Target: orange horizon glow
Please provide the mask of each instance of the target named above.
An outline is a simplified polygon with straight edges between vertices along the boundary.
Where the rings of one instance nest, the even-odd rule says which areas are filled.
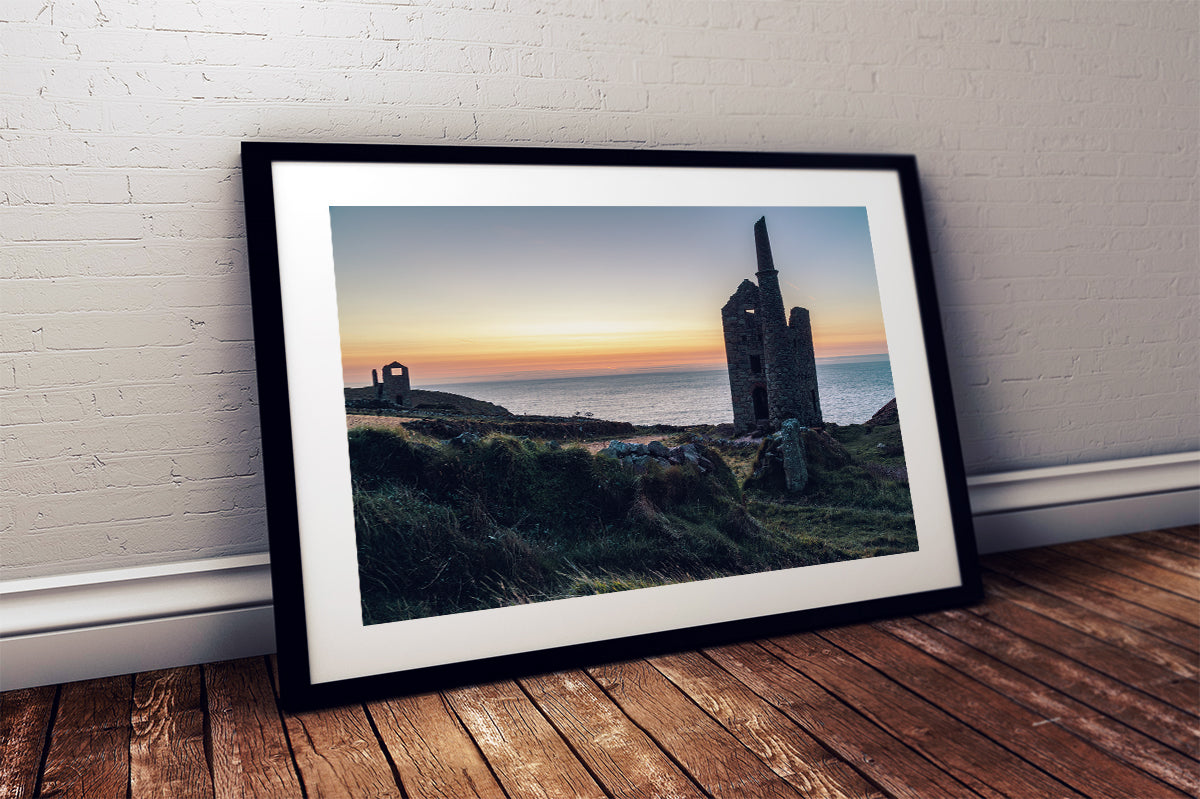
[[[345,385],[369,385],[371,370],[397,359],[409,367],[413,383],[437,384],[492,379],[517,379],[528,373],[573,375],[653,371],[657,369],[696,369],[719,368],[725,364],[723,340],[718,336],[698,341],[696,336],[679,335],[675,341],[647,342],[639,337],[611,337],[579,336],[529,342],[495,339],[474,347],[457,348],[436,344],[412,347],[372,347],[343,352],[343,369]]]
[[[622,337],[570,336],[523,346],[514,341],[497,339],[480,346],[458,349],[439,343],[413,347],[402,347],[379,344],[343,352],[343,380],[347,387],[371,385],[371,370],[397,360],[408,367],[414,386],[489,380],[521,379],[670,371],[722,369],[728,366],[723,339],[719,332],[701,334],[679,334],[674,342],[649,346],[642,338]],[[813,336],[817,359],[883,353],[887,351],[883,336],[866,333],[837,333],[821,337]]]

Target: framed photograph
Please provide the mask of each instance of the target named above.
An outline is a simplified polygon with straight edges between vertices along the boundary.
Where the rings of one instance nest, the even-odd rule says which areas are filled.
[[[975,601],[981,591],[915,161],[907,156],[270,143],[246,142],[242,155],[279,667],[283,700],[293,707],[326,704],[369,694],[411,692]]]

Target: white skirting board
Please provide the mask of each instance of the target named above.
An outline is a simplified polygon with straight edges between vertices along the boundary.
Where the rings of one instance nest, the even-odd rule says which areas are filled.
[[[0,691],[264,654],[275,651],[268,555],[263,553],[109,571],[0,582]],[[1200,452],[1177,454],[981,476],[967,479],[978,544],[983,554],[1200,522]]]
[[[967,478],[977,545],[981,555],[1169,527],[1200,523],[1200,451],[1175,454],[1018,471]]]
[[[0,582],[0,691],[271,653],[275,646],[268,554],[264,553],[90,573]]]

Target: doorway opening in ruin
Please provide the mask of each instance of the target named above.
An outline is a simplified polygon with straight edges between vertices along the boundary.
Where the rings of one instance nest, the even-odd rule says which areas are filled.
[[[752,398],[754,410],[754,417],[756,421],[769,419],[769,415],[767,395],[765,387],[756,385],[752,391]]]

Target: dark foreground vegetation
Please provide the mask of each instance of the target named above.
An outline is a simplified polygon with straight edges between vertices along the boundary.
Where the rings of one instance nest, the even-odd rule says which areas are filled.
[[[624,460],[590,452],[554,427],[555,439],[514,435],[458,419],[384,429],[365,424],[349,431],[364,623],[376,623],[911,551],[917,548],[898,425],[857,425],[805,431],[809,478],[804,491],[790,494],[770,467],[769,444],[720,438],[712,428],[674,429],[661,437],[669,445],[686,443],[694,458],[677,463],[651,458]],[[627,435],[663,431],[631,428]]]

